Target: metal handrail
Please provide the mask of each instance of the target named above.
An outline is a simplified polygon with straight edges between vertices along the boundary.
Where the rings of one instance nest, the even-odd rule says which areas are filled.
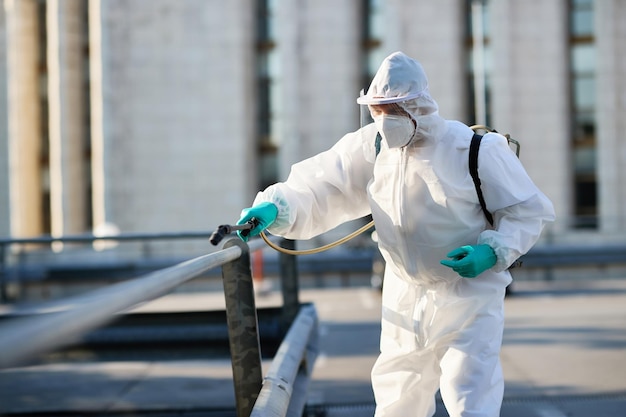
[[[0,339],[0,368],[14,366],[25,361],[34,356],[74,342],[83,334],[104,324],[113,319],[113,315],[126,310],[140,303],[152,300],[166,294],[175,288],[206,271],[236,259],[242,255],[242,249],[236,245],[213,253],[201,256],[149,274],[144,276],[96,290],[84,295],[66,299],[66,309],[50,314],[13,320],[0,328],[2,335]],[[264,243],[260,241],[253,241],[250,246],[252,251],[259,249]],[[59,308],[62,303],[54,301],[55,308]]]
[[[0,369],[22,365],[38,355],[76,342],[82,335],[113,320],[116,314],[169,293],[178,286],[217,266],[222,266],[222,271],[235,395],[235,409],[238,417],[249,417],[253,411],[258,415],[271,415],[280,417],[302,414],[306,389],[317,352],[317,316],[313,306],[303,307],[298,313],[297,276],[294,256],[285,255],[281,260],[282,279],[283,283],[284,319],[290,320],[289,332],[280,347],[266,380],[272,381],[282,374],[280,386],[263,382],[259,333],[250,264],[250,253],[262,248],[265,243],[261,240],[251,241],[249,245],[237,238],[232,238],[224,242],[222,249],[137,278],[77,296],[39,305],[37,310],[49,312],[32,316],[19,317],[19,310],[13,313],[16,317],[0,327]],[[26,243],[53,239],[25,239]],[[288,245],[293,245],[293,241],[284,241]],[[68,237],[57,240],[68,241]],[[262,400],[257,404],[260,394]],[[285,386],[289,388],[285,395]],[[299,395],[292,395],[297,390]]]
[[[0,245],[39,244],[46,244],[59,242],[70,243],[89,243],[100,240],[126,241],[141,240],[154,240],[161,239],[165,240],[182,239],[209,238],[213,232],[195,232],[191,231],[189,232],[153,233],[124,233],[112,235],[99,235],[91,234],[69,235],[54,237],[56,236],[43,236],[19,238],[0,238]]]
[[[166,240],[189,239],[207,239],[211,236],[212,232],[198,232],[190,231],[188,232],[134,233],[124,233],[112,235],[103,235],[87,234],[56,236],[39,236],[19,238],[9,237],[0,237],[0,303],[7,301],[6,286],[6,279],[5,275],[7,248],[12,246],[29,245],[50,245],[54,243],[94,243],[100,241],[113,241],[117,242]]]
[[[295,400],[294,391],[306,391],[309,379],[300,376],[311,374],[318,350],[315,330],[318,318],[312,305],[301,309],[280,346],[264,379],[263,386],[252,410],[251,417],[270,417],[301,416],[304,405],[304,395]]]

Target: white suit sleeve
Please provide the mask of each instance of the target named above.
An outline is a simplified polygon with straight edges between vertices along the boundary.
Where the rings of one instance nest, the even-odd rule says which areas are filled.
[[[257,195],[254,204],[266,201],[273,202],[278,208],[277,220],[267,229],[270,233],[293,239],[308,239],[332,229],[340,224],[370,214],[367,192],[367,185],[372,175],[373,165],[365,153],[370,152],[374,155],[374,147],[364,143],[359,131],[346,135],[329,150],[293,165],[287,181],[273,185]]]
[[[494,215],[494,230],[487,230],[481,233],[478,240],[478,244],[488,244],[493,248],[497,256],[497,262],[493,269],[497,271],[505,270],[517,259],[531,249],[538,239],[546,223],[554,221],[555,215],[552,203],[536,186],[528,175],[518,158],[510,149],[505,138],[500,135],[489,134],[484,136],[479,153],[478,166],[479,176],[481,180],[483,193],[488,210]]]

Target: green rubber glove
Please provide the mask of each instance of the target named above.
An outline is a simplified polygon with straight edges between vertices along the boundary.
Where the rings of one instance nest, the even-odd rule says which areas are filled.
[[[471,246],[469,245],[460,247],[448,253],[447,256],[453,259],[445,259],[440,261],[441,264],[451,268],[464,278],[474,278],[486,270],[492,267],[496,264],[497,258],[494,251],[489,245],[482,244],[480,245]]]
[[[274,223],[278,214],[278,208],[272,203],[268,202],[264,202],[252,207],[243,209],[241,213],[241,216],[237,224],[238,225],[244,224],[254,218],[258,222],[257,226],[250,230],[241,231],[237,231],[238,236],[244,241],[247,242],[250,237],[258,235],[264,230]]]

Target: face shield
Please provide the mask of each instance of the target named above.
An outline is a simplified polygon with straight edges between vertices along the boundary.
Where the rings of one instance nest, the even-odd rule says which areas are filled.
[[[435,139],[444,128],[444,121],[438,116],[438,106],[428,93],[428,81],[422,66],[415,60],[400,52],[396,52],[385,58],[373,79],[366,93],[362,91],[360,97],[356,101],[360,106],[361,126],[368,135],[372,134],[376,137],[376,131],[380,132],[390,147],[406,146],[407,135],[411,136],[407,140],[426,144]],[[386,137],[384,130],[390,132]]]
[[[375,130],[385,141],[388,147],[393,148],[399,148],[407,145],[415,135],[417,124],[414,118],[402,102],[392,102],[383,104],[360,104],[360,114],[361,132],[371,132]],[[363,91],[361,91],[361,97],[363,97]]]
[[[360,110],[360,127],[363,128],[369,125],[370,124],[374,123],[374,121],[370,112],[369,108],[367,104],[359,104]],[[362,89],[360,93],[360,98],[365,96],[365,91]]]
[[[360,104],[360,115],[361,127],[364,127],[374,122],[374,118],[381,116],[384,114],[389,115],[398,116],[413,117],[403,102],[394,102],[393,103],[381,104]],[[364,97],[364,90],[361,90],[361,94],[360,97]]]

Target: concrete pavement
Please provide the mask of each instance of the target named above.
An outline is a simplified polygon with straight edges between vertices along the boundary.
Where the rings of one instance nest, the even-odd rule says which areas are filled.
[[[626,416],[626,279],[590,282],[520,282],[515,284],[514,295],[506,300],[506,325],[502,354],[506,385],[502,417],[609,417]],[[0,414],[75,412],[135,413],[178,410],[209,416],[208,410],[221,409],[224,416],[234,404],[230,365],[227,360],[179,360],[163,362],[132,361],[116,362],[91,362],[85,357],[80,363],[56,363],[0,371]],[[320,319],[320,354],[315,366],[308,399],[309,407],[330,416],[372,416],[374,408],[368,374],[377,356],[380,313],[380,295],[378,291],[363,287],[301,290],[301,301],[315,303]],[[223,296],[218,293],[174,294],[141,307],[145,311],[204,308],[208,305],[217,309],[223,307]],[[281,295],[271,290],[267,295],[257,297],[257,307],[281,305]],[[447,416],[445,409],[439,401],[436,417]]]

